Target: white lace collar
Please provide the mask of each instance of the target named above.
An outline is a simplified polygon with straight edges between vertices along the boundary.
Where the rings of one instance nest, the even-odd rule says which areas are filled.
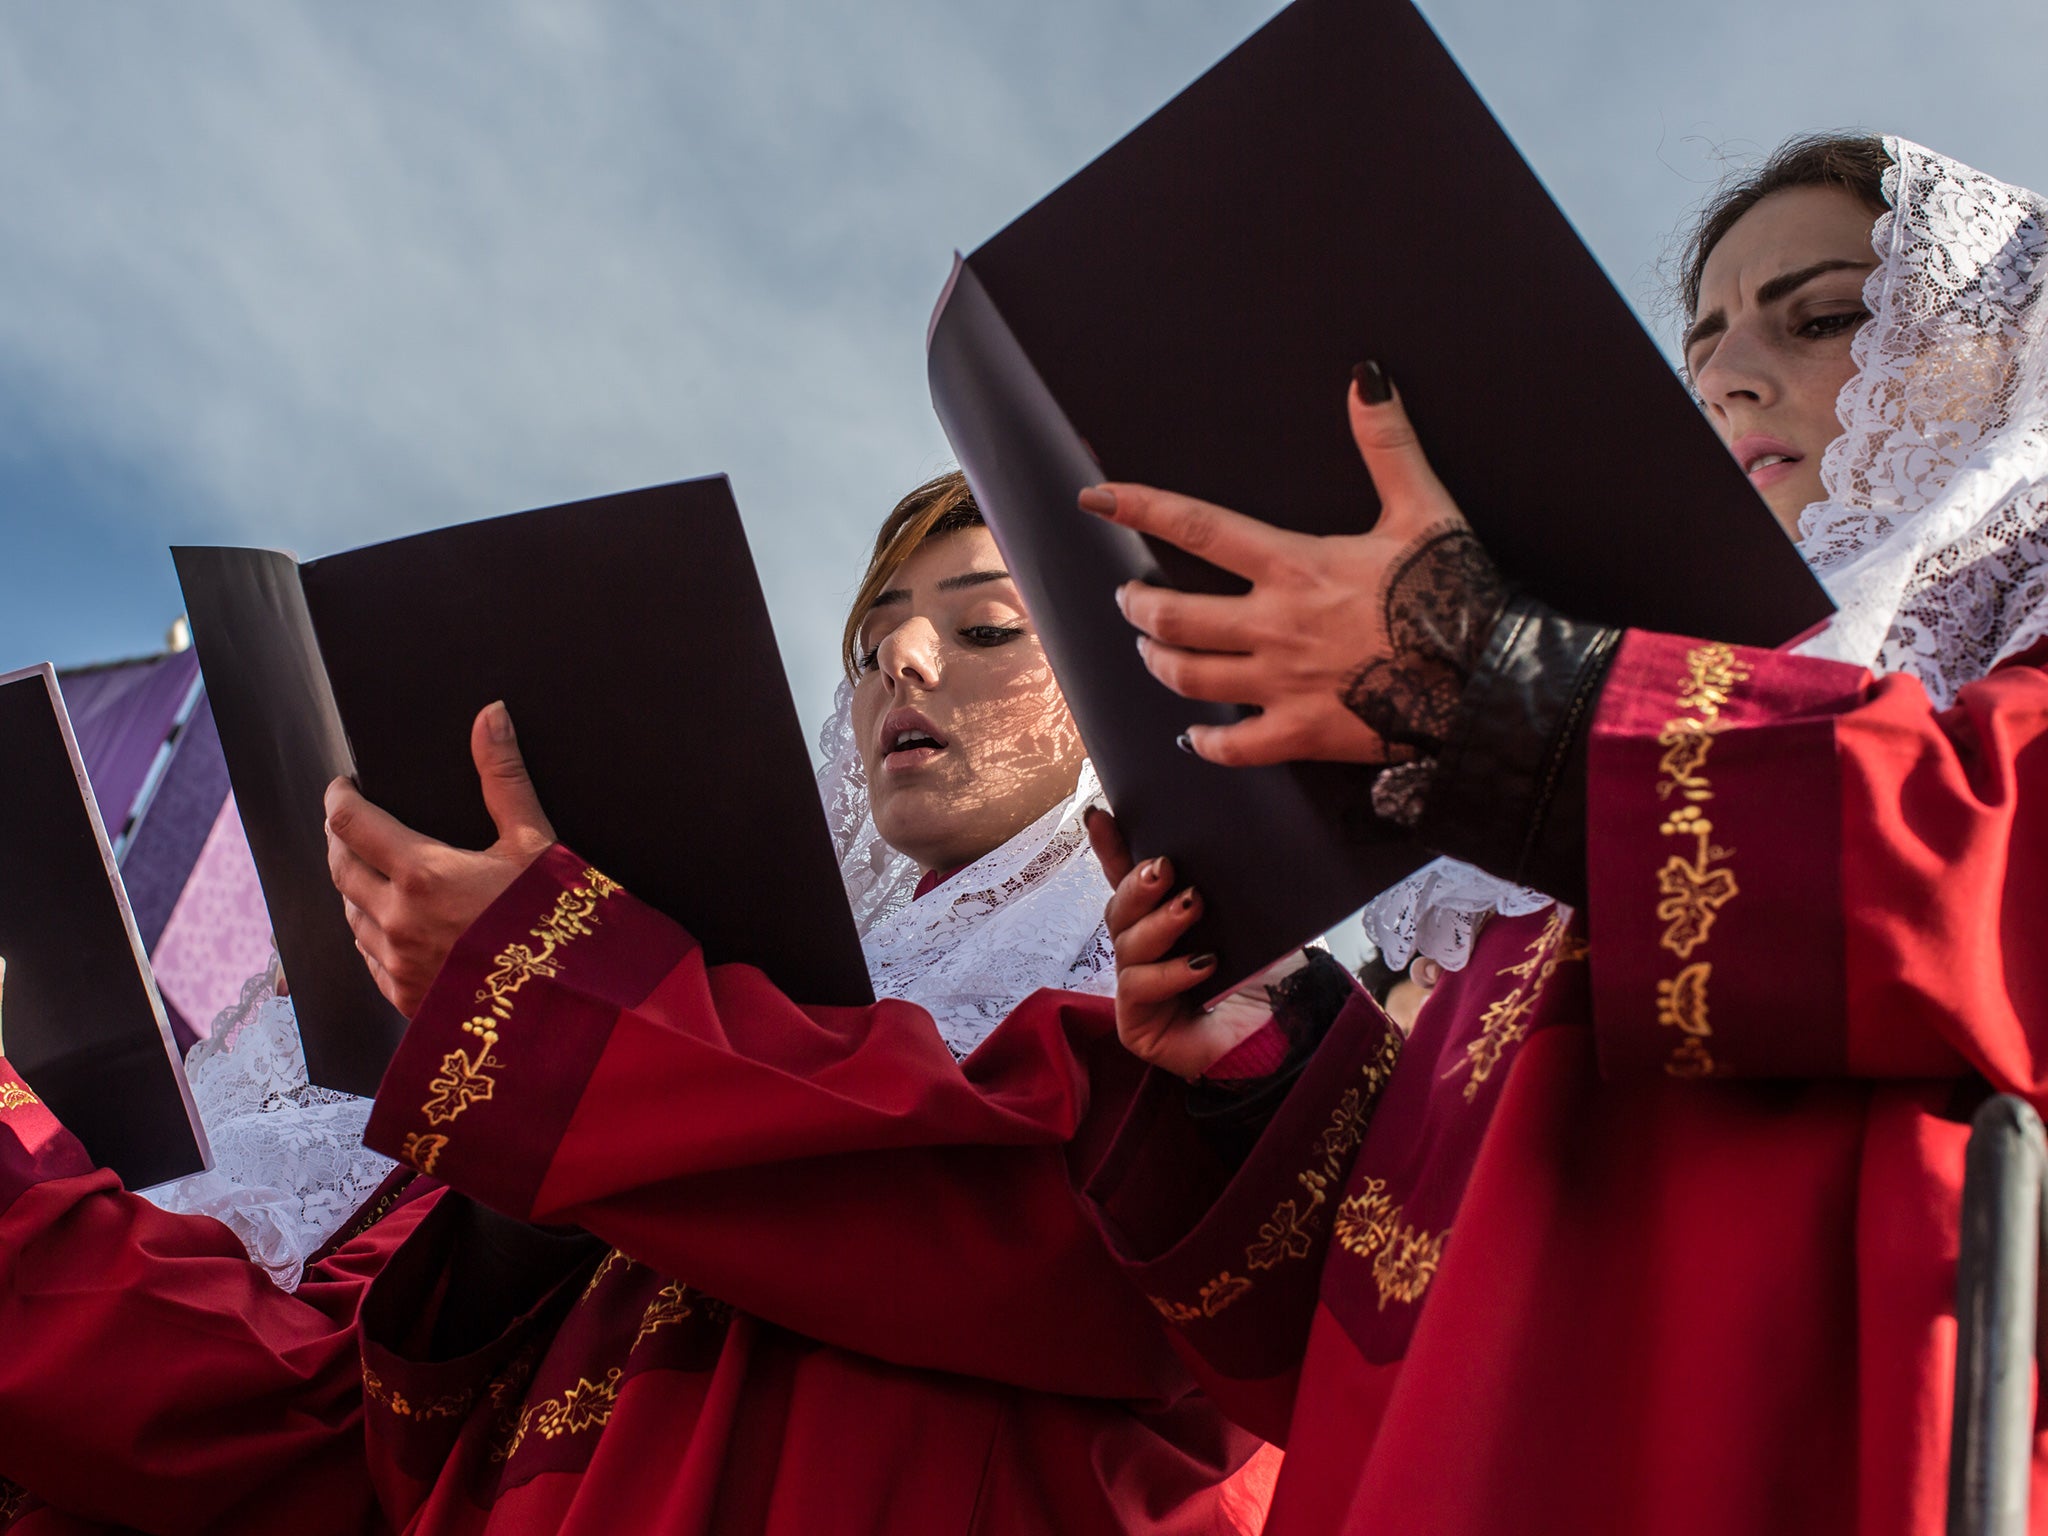
[[[1114,959],[1101,918],[1109,886],[1087,842],[1082,814],[1103,798],[1092,765],[1084,764],[1074,793],[1004,845],[953,875],[921,900],[911,899],[921,874],[914,863],[881,840],[869,812],[865,775],[851,726],[851,687],[843,682],[819,741],[825,763],[817,778],[876,994],[915,1002],[931,1013],[942,1037],[956,1056],[969,1054],[1022,999],[1042,987],[1106,994],[1114,990]]]

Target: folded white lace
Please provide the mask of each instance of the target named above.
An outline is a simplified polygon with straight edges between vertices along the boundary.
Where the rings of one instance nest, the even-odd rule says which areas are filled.
[[[274,994],[274,970],[249,979],[237,1004],[220,1014],[210,1035],[187,1054],[187,1074],[214,1153],[215,1168],[144,1193],[167,1211],[213,1216],[234,1231],[251,1257],[286,1291],[297,1288],[306,1259],[339,1230],[396,1165],[361,1145],[372,1101],[310,1085],[291,1001]]]

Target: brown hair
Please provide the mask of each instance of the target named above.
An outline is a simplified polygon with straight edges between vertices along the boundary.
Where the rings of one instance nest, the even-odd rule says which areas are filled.
[[[926,540],[969,527],[984,526],[984,519],[963,474],[955,469],[935,477],[907,494],[887,517],[878,532],[868,567],[859,585],[846,620],[842,638],[842,665],[849,682],[859,683],[859,631],[872,606],[909,559]]]
[[[1860,198],[1876,215],[1886,208],[1882,179],[1892,163],[1880,137],[1860,130],[1802,134],[1782,142],[1762,164],[1723,183],[1710,197],[1685,234],[1676,284],[1687,326],[1697,317],[1704,267],[1712,251],[1738,220],[1771,194],[1796,187],[1827,186],[1843,188]]]

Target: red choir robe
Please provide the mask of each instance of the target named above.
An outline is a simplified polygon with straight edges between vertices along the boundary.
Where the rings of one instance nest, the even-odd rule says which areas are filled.
[[[1142,1077],[1117,1045],[1108,1001],[1043,992],[1025,1003],[965,1066],[954,1063],[922,1010],[896,1001],[859,1009],[798,1009],[750,967],[709,967],[689,936],[560,847],[545,853],[463,937],[418,1013],[382,1086],[365,1140],[450,1189],[413,1217],[351,1314],[337,1305],[250,1323],[249,1405],[232,1351],[219,1358],[213,1398],[292,1422],[298,1438],[245,1477],[233,1441],[203,1440],[186,1473],[268,1505],[275,1529],[441,1533],[620,1532],[1208,1533],[1256,1529],[1264,1516],[1255,1441],[1197,1393],[1157,1317],[1109,1254],[1075,1195]],[[170,1493],[205,1413],[157,1467],[150,1437],[104,1452],[151,1459],[156,1499],[98,1487],[86,1466],[93,1381],[109,1382],[114,1350],[151,1315],[185,1309],[210,1329],[211,1300],[185,1303],[176,1274],[149,1272],[131,1290],[129,1326],[93,1337],[63,1302],[49,1313],[74,1381],[68,1416],[42,1440],[43,1457],[19,1459],[0,1415],[0,1471],[55,1507],[148,1528],[213,1529]],[[105,1206],[90,1242],[27,1213],[0,1245],[81,1267],[124,1252],[120,1221],[144,1221],[103,1176],[51,1167],[15,1198]],[[472,1202],[531,1225],[594,1235],[481,1255]],[[317,1354],[319,1406],[301,1404],[289,1390],[294,1348]],[[123,1377],[135,1413],[176,1419],[175,1395]],[[34,1398],[45,1372],[33,1362],[0,1387],[1,1410]],[[211,1341],[188,1335],[190,1371],[204,1375]]]
[[[1170,1083],[1147,1085],[1091,1187],[1105,1229],[1220,1402],[1286,1449],[1269,1532],[1613,1533],[1648,1536],[1930,1532],[1945,1518],[1959,1200],[1969,1110],[1990,1089],[2048,1099],[2048,707],[2042,653],[1998,671],[1937,713],[1916,682],[1811,659],[1632,632],[1620,648],[1593,725],[1587,914],[1491,920],[1465,969],[1444,977],[1392,1071],[1363,1001],[1349,1009],[1239,1170],[1207,1181]],[[2048,1489],[2037,1439],[2035,1520],[2048,1522]]]

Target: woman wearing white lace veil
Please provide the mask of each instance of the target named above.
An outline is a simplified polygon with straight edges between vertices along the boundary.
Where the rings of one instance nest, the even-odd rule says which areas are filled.
[[[1375,808],[1445,854],[1569,905],[1457,924],[1466,963],[1437,984],[1350,1167],[1332,1175],[1317,1297],[1248,1290],[1223,1320],[1177,1311],[1186,1347],[1225,1370],[1248,1330],[1272,1341],[1269,1369],[1300,1371],[1286,1408],[1295,1426],[1270,1528],[1347,1532],[1905,1533],[1940,1528],[1947,1499],[1960,1191],[1970,1116],[1993,1090],[2048,1106],[2048,949],[2035,936],[2048,896],[2048,202],[1905,141],[1847,134],[1793,142],[1709,204],[1685,266],[1686,363],[1704,413],[1840,604],[1825,631],[1778,652],[1578,623],[1504,587],[1426,460],[1384,368],[1361,364],[1349,411],[1384,510],[1372,534],[1309,541],[1144,486],[1102,486],[1082,495],[1090,510],[1169,539],[1190,519],[1267,576],[1197,623],[1165,591],[1127,589],[1125,612],[1200,651],[1249,633],[1281,659],[1238,667],[1317,755],[1371,765]],[[1342,1018],[1239,1168],[1193,1217],[1119,1238],[1136,1279],[1172,1302],[1246,1251],[1247,1216],[1292,1199],[1361,1056]],[[1097,1193],[1106,1211],[1187,1196],[1164,1179],[1135,1177]],[[1244,763],[1268,760],[1235,725],[1195,732],[1196,749]],[[1110,924],[1135,971],[1168,971],[1128,939],[1130,903]],[[1427,738],[1415,763],[1383,767],[1392,730]],[[1483,913],[1486,881],[1433,880]]]
[[[1840,391],[1825,453],[1808,449],[1806,473],[1770,487],[1774,508],[1840,606],[1837,618],[1801,650],[1919,678],[1937,704],[2039,638],[2048,622],[2048,494],[2042,468],[2048,424],[2048,358],[2043,358],[2038,199],[1904,140],[1821,135],[1787,145],[1733,197],[1713,201],[1677,285],[1689,321],[1698,307],[1702,264],[1719,233],[1774,187],[1825,174],[1849,185],[1879,214],[1866,299],[1874,319],[1852,342],[1855,377]],[[1371,901],[1361,915],[1365,931],[1394,973],[1421,957],[1453,972],[1465,966],[1477,928],[1494,913],[1516,917],[1544,909],[1550,898],[1454,859],[1440,858]]]

